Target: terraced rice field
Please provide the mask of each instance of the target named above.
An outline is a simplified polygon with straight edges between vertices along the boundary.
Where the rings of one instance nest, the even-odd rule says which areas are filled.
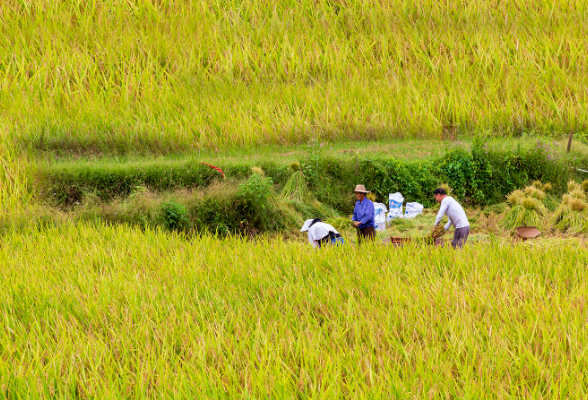
[[[4,0],[0,7],[0,397],[6,398],[476,398],[587,398],[587,256],[584,232],[585,196],[562,195],[567,178],[582,181],[588,149],[575,143],[571,154],[563,154],[567,134],[587,141],[588,59],[585,50],[588,3],[580,1],[284,0],[175,1],[171,0]],[[187,206],[194,224],[206,217],[220,224],[235,199],[256,198],[259,186],[282,198],[316,206],[314,193],[340,210],[339,222],[344,223],[346,186],[353,187],[360,166],[378,168],[373,184],[385,183],[380,198],[398,184],[423,197],[441,182],[459,188],[460,202],[477,190],[478,199],[487,199],[497,184],[506,193],[552,174],[559,207],[540,219],[561,227],[547,239],[514,246],[496,217],[510,206],[494,203],[492,211],[468,209],[474,233],[463,251],[414,245],[397,248],[378,245],[357,247],[346,229],[347,246],[314,251],[296,231],[249,238],[189,231],[187,235],[155,229],[147,221],[176,229]],[[430,209],[421,219],[397,221],[383,235],[425,235],[434,216]],[[448,124],[461,138],[452,153],[436,140]],[[197,171],[201,160],[226,168],[227,181]],[[299,163],[298,193],[287,182],[287,163]],[[431,159],[443,164],[446,153],[454,157],[439,173]],[[176,220],[158,220],[164,205]],[[490,152],[473,138],[493,139]],[[557,139],[551,147],[536,142],[536,138]],[[210,213],[197,213],[194,204],[206,204]],[[254,217],[276,213],[264,206]],[[195,187],[180,187],[179,176]],[[244,225],[240,213],[230,221]],[[477,143],[475,164],[471,143]]]
[[[4,28],[0,37],[0,127],[2,135],[42,150],[102,153],[154,152],[161,153],[242,147],[259,144],[280,144],[328,140],[440,136],[442,125],[456,125],[460,133],[499,135],[529,133],[554,134],[587,131],[587,57],[584,48],[588,11],[585,1],[568,0],[548,3],[542,0],[490,2],[482,0],[466,1],[397,0],[383,1],[361,0],[201,1],[197,2],[97,0],[88,2],[44,0],[38,1],[6,0],[0,8],[0,21]]]

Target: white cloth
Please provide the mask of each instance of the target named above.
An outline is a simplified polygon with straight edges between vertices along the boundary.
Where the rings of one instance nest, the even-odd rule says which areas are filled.
[[[312,223],[313,219],[307,219],[303,225],[302,229],[301,227],[301,232],[305,232],[309,230],[310,224]]]
[[[441,201],[441,205],[435,221],[435,227],[439,224],[444,215],[447,215],[449,221],[444,227],[445,230],[449,229],[453,224],[456,229],[465,227],[469,226],[469,222],[465,213],[465,212],[461,206],[452,196],[447,196]]]
[[[308,237],[309,241],[314,247],[318,247],[319,240],[323,239],[326,236],[331,232],[337,234],[339,233],[334,227],[329,224],[322,222],[318,222],[309,227],[312,222],[312,219],[306,221],[301,230],[301,232],[308,231]]]

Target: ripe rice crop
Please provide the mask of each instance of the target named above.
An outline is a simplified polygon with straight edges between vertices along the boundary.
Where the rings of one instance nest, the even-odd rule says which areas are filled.
[[[311,193],[307,189],[306,179],[302,171],[298,170],[294,171],[288,180],[285,184],[280,194],[284,198],[292,200],[300,201],[304,201]]]
[[[534,182],[532,185],[527,187],[523,190],[516,190],[507,196],[507,200],[511,207],[506,213],[500,224],[507,230],[512,230],[520,226],[531,226],[542,227],[544,219],[547,217],[548,211],[542,201],[546,196],[544,192],[538,188],[538,184]]]
[[[562,196],[562,202],[551,217],[550,223],[555,230],[574,234],[588,232],[588,208],[587,198],[582,186],[574,181],[569,181],[567,185],[569,193]]]
[[[9,213],[14,214],[18,214],[23,210],[23,206],[27,204],[31,197],[28,186],[27,177],[27,161],[25,157],[19,155],[17,150],[10,141],[0,141],[0,223],[7,219]]]
[[[464,250],[413,246],[398,248],[378,246],[327,248],[315,251],[306,243],[264,239],[250,241],[234,238],[221,239],[207,235],[189,240],[162,232],[118,226],[66,225],[56,228],[5,234],[0,248],[2,321],[0,371],[2,396],[9,398],[43,397],[60,398],[263,398],[391,398],[466,397],[474,392],[478,398],[584,398],[588,396],[585,368],[587,357],[585,253],[584,246],[559,244],[530,248],[492,243],[466,246]]]
[[[0,9],[3,32],[0,38],[0,117],[9,133],[41,150],[99,151],[103,153],[146,152],[190,152],[203,148],[238,148],[255,144],[397,137],[440,137],[443,124],[457,126],[460,133],[519,134],[525,132],[555,133],[586,130],[587,119],[588,57],[585,51],[586,2],[572,0],[515,2],[404,0],[381,1],[365,0],[196,1],[104,0],[85,2],[70,0],[4,0]]]
[[[573,192],[582,192],[583,190],[581,185],[576,182],[572,180],[570,180],[567,185],[568,192],[571,194]]]
[[[588,232],[588,204],[586,201],[586,195],[577,183],[571,181],[567,184],[571,192],[562,196],[562,201],[551,217],[549,223],[556,231],[574,234]]]
[[[544,191],[540,189],[535,186],[528,186],[524,191],[525,194],[530,197],[541,201],[545,199],[546,195]]]

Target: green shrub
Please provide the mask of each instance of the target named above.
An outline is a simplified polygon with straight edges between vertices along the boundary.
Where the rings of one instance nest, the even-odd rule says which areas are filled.
[[[261,168],[253,167],[253,173],[247,181],[239,186],[239,191],[238,196],[243,202],[244,219],[256,225],[265,226],[269,225],[268,214],[268,200],[273,191],[273,182],[271,178],[266,176]]]
[[[188,226],[188,216],[185,205],[180,204],[173,201],[169,201],[162,204],[161,209],[161,217],[165,228],[172,231],[183,231],[187,230]]]

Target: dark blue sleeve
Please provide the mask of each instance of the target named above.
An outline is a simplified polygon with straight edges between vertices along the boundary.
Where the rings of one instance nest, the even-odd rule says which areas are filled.
[[[352,221],[358,221],[357,212],[357,202],[354,208]]]
[[[374,206],[373,202],[369,201],[366,205],[365,213],[364,217],[361,222],[361,224],[365,224],[369,222],[370,220],[374,218]]]

